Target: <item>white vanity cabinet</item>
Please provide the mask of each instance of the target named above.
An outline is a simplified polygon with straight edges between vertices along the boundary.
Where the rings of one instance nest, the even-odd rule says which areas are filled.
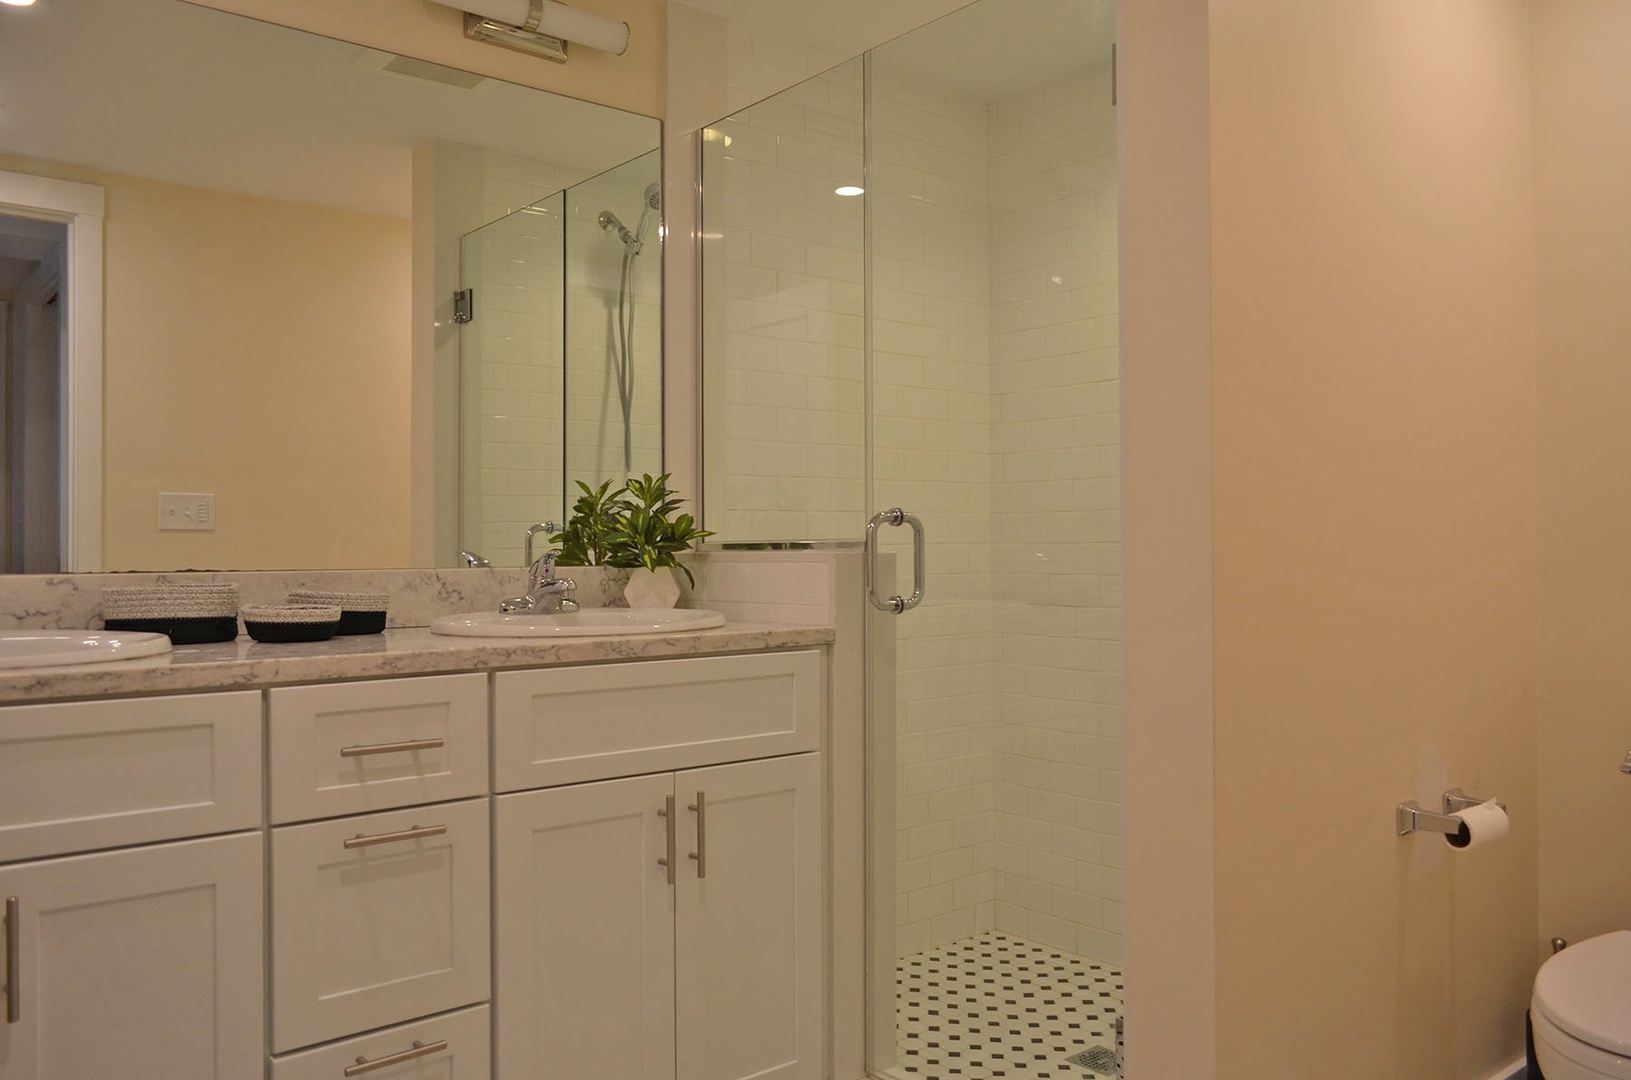
[[[495,778],[641,772],[645,775],[500,795],[495,801],[496,1038],[496,1075],[503,1080],[566,1075],[578,1080],[818,1080],[824,1073],[824,863],[820,721],[824,705],[821,654],[814,651],[501,674],[495,678]],[[743,761],[762,749],[793,752]],[[506,761],[506,746],[528,750]]]
[[[537,1080],[821,1080],[825,1073],[825,654],[807,649],[331,683],[0,708],[0,901],[5,904],[0,1080],[344,1080]]]
[[[5,902],[5,1014],[0,1025],[0,1080],[118,1077],[122,1080],[229,1080],[260,1075],[264,1058],[264,863],[261,818],[261,695],[253,692],[0,707],[0,869],[0,896]],[[174,843],[174,837],[227,833]]]

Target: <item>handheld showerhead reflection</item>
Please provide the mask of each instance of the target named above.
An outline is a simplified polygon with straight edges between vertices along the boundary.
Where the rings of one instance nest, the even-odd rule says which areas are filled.
[[[637,247],[640,242],[611,210],[606,210],[599,215],[598,222],[601,228],[606,231],[615,234],[626,246]]]

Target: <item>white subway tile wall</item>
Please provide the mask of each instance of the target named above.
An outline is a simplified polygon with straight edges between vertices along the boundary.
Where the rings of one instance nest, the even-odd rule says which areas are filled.
[[[997,930],[1101,960],[1122,961],[1122,801],[1119,428],[1116,140],[1109,68],[1101,66],[992,104],[991,119],[993,549],[997,675],[1001,709],[997,748]]]
[[[799,84],[704,132],[703,183],[708,201],[705,244],[707,392],[703,426],[705,483],[714,503],[707,516],[718,541],[762,538],[827,539],[854,537],[864,520],[864,218],[862,200],[836,195],[839,186],[862,183],[861,63],[857,60]]]
[[[754,623],[774,622],[801,625],[833,625],[837,620],[835,600],[836,556],[821,552],[713,552],[684,558],[695,578],[694,588],[681,580],[686,596],[685,605],[722,612],[731,622]]]

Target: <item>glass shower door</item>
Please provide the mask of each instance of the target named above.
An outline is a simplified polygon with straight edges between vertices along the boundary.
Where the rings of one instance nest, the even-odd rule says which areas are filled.
[[[464,235],[461,240],[461,311],[454,316],[459,322],[461,399],[460,448],[460,546],[498,566],[523,564],[522,538],[533,523],[563,520],[566,492],[564,472],[566,193],[561,192]]]

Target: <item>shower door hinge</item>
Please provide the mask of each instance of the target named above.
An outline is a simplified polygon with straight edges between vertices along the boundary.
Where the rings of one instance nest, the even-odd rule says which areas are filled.
[[[473,321],[473,287],[456,291],[453,300],[453,321],[457,324],[466,324]]]

